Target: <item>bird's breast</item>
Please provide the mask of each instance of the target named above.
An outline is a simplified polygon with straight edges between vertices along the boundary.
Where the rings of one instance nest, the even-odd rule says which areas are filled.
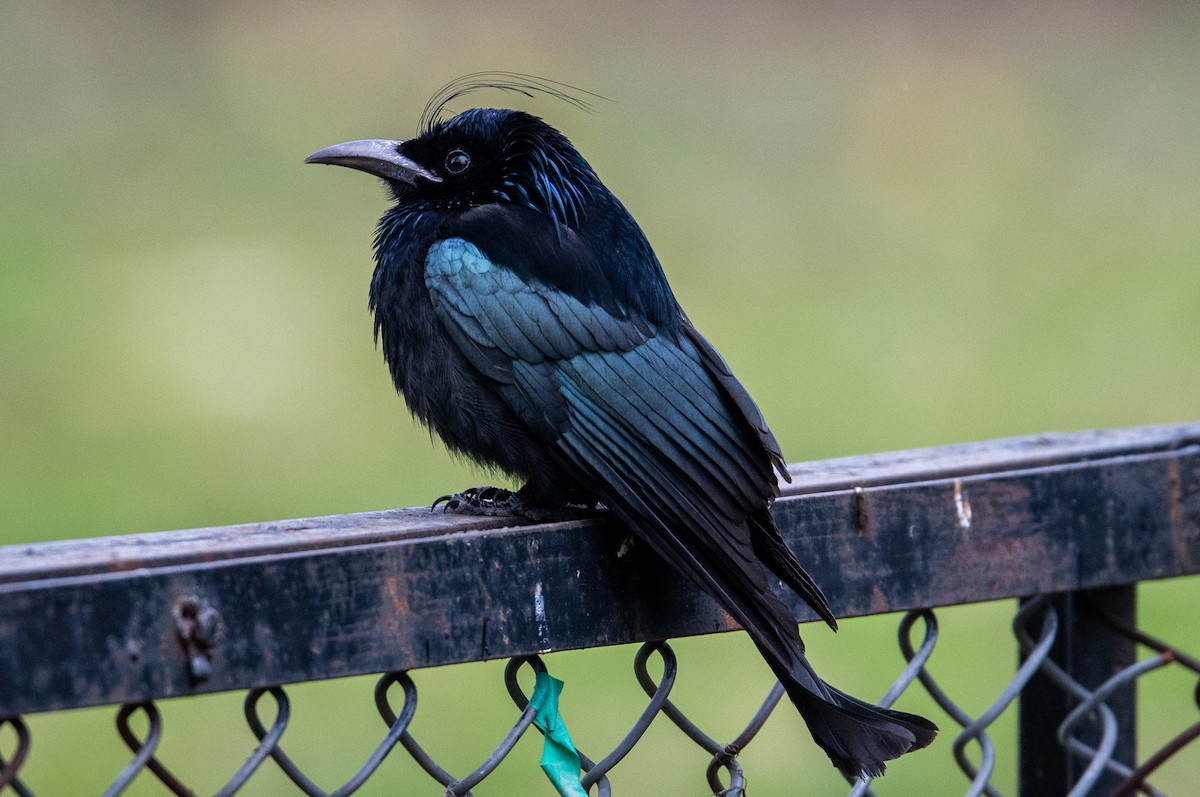
[[[378,337],[395,386],[414,415],[435,432],[451,450],[526,479],[542,467],[543,448],[499,394],[499,386],[469,362],[438,318],[422,275],[424,256],[400,263],[381,257],[372,284],[372,300]]]

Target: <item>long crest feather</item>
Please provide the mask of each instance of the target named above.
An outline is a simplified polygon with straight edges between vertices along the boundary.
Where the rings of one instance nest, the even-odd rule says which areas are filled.
[[[419,121],[419,134],[427,133],[442,120],[445,109],[453,101],[465,95],[481,90],[492,89],[519,94],[531,98],[540,94],[560,100],[588,113],[595,111],[594,100],[608,100],[601,95],[568,84],[529,74],[504,71],[480,71],[461,76],[447,83],[434,94],[425,106]]]

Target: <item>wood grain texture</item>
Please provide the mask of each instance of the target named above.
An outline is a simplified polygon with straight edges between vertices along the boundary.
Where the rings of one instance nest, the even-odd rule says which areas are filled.
[[[0,548],[0,716],[132,701],[722,631],[736,627],[712,600],[663,567],[643,545],[621,554],[625,533],[608,519],[516,525],[510,521],[451,516],[421,508]],[[1200,424],[1023,438],[793,465],[793,481],[774,508],[781,528],[840,616],[851,616],[1108,586],[1200,572]],[[222,617],[205,681],[191,677],[177,629],[177,607],[192,597],[208,602]],[[798,620],[814,619],[797,598],[791,602]]]

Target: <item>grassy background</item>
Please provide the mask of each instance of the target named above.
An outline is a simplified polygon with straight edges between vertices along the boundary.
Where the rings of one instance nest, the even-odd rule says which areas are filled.
[[[1200,12],[1184,4],[916,5],[902,11],[858,4],[500,3],[39,3],[9,0],[0,17],[0,544],[416,505],[480,479],[467,463],[453,461],[408,418],[371,343],[366,303],[372,224],[385,207],[382,192],[361,174],[301,166],[302,157],[337,140],[411,135],[426,98],[447,79],[482,68],[535,72],[610,96],[593,116],[545,100],[521,104],[565,130],[644,226],[689,314],[722,351],[755,396],[793,461],[1047,431],[1193,420],[1200,416],[1200,144]],[[414,729],[455,773],[470,770],[512,720],[494,663],[419,673],[423,707]],[[297,687],[288,748],[324,786],[350,775],[378,736],[366,681]],[[126,760],[105,709],[34,718],[35,746],[26,779],[42,794],[98,793]],[[554,655],[550,669],[568,682],[563,706],[580,747],[593,753],[615,743],[641,705],[628,649]],[[730,737],[770,681],[742,634],[683,641],[679,700]],[[235,695],[168,703],[164,757],[202,790],[214,791],[252,747]],[[1006,604],[948,610],[936,668],[976,714],[1014,667]],[[743,758],[756,794],[839,792],[838,781],[791,711],[781,711]],[[899,665],[892,618],[850,622],[838,638],[810,630],[816,666],[844,689],[878,695]],[[704,758],[663,722],[613,777],[618,793],[702,794]],[[1196,651],[1194,581],[1147,586],[1142,593],[1145,625]],[[938,751],[893,766],[884,794],[961,794],[949,762],[949,721],[934,712],[948,732]],[[1192,722],[1187,679],[1162,674],[1141,692],[1146,745]],[[536,770],[532,741],[476,795],[552,794]],[[439,793],[400,754],[363,793]],[[1176,759],[1160,781],[1186,794],[1200,755]],[[255,794],[289,794],[269,763],[255,779]],[[1011,769],[1012,719],[998,730],[1003,768]],[[478,95],[477,104],[511,103],[512,97]],[[147,781],[131,794],[164,793]],[[931,710],[915,696],[904,707]]]

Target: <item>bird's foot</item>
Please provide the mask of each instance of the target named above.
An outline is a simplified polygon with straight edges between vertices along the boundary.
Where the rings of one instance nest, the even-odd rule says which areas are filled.
[[[439,497],[431,507],[431,511],[442,506],[443,512],[494,517],[520,517],[543,522],[577,519],[595,514],[595,507],[573,504],[566,504],[559,506],[542,506],[526,499],[521,493],[495,487],[486,486],[466,489],[459,493]]]
[[[439,497],[431,506],[431,510],[441,506],[443,511],[481,516],[493,516],[508,517],[521,515],[524,502],[516,492],[497,487],[485,486],[481,487],[468,488],[459,493]]]

